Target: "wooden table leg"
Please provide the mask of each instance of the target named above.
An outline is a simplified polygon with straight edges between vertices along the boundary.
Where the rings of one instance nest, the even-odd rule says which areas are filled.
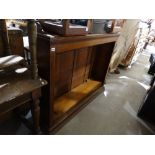
[[[40,108],[39,103],[40,103],[39,99],[41,95],[41,90],[39,89],[32,92],[32,99],[33,101],[31,105],[31,109],[33,121],[34,131],[36,134],[40,134],[41,133],[40,128]]]

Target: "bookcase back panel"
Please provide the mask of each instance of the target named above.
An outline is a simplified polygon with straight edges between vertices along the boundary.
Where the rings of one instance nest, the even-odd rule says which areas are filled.
[[[84,82],[84,78],[86,70],[88,55],[88,48],[84,48],[80,49],[77,49],[75,52],[75,56],[74,67],[72,80],[72,84],[71,88],[74,88],[79,85],[83,83]]]
[[[69,51],[69,52],[58,54],[56,56],[56,73],[55,82],[56,80],[55,85],[55,97],[58,97],[65,93],[69,91],[71,87],[72,75],[73,69],[74,55],[74,51]]]

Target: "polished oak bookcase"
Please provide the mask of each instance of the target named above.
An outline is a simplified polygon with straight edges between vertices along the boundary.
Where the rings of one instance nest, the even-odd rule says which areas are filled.
[[[99,93],[104,90],[104,84],[109,64],[113,51],[114,46],[116,41],[118,37],[118,34],[91,34],[84,36],[76,36],[68,37],[56,36],[44,33],[45,34],[38,34],[37,46],[38,56],[38,68],[40,76],[41,76],[48,81],[48,85],[42,89],[42,94],[43,96],[42,101],[45,103],[41,105],[41,122],[42,130],[48,133],[54,133],[61,127],[71,118],[76,114],[85,106]]]

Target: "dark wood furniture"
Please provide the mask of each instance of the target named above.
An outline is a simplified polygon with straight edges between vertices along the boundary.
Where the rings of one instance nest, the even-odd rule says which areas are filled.
[[[31,128],[34,133],[40,133],[40,127],[39,123],[40,115],[39,98],[41,97],[41,87],[43,87],[47,82],[39,77],[38,74],[37,65],[36,54],[36,43],[37,39],[35,22],[33,20],[29,20],[28,23],[29,41],[31,56],[31,64],[30,66],[26,65],[26,64],[23,57],[16,55],[12,55],[13,51],[12,53],[9,42],[8,33],[6,25],[5,20],[0,20],[0,30],[2,38],[3,47],[5,55],[8,55],[0,58],[0,116],[12,110],[14,110],[18,115],[20,114],[18,108],[22,105],[26,103],[30,103],[31,104],[31,108],[33,120],[33,125],[28,122],[24,117],[20,115],[20,117],[26,125]]]
[[[140,107],[138,111],[138,114],[137,115],[141,118],[149,122],[154,124],[155,126],[155,75],[154,75],[151,81],[150,86],[151,86],[149,90],[147,92],[144,98],[143,102]]]
[[[24,56],[24,52],[23,39],[23,34],[21,29],[17,28],[9,27],[11,28],[8,28],[9,43],[10,49],[12,54],[22,56],[22,57]],[[6,56],[4,44],[2,40],[2,36],[0,33],[0,57]]]
[[[41,105],[41,122],[42,130],[48,133],[53,133],[57,131],[65,122],[71,118],[91,100],[98,92],[103,90],[104,83],[114,46],[118,36],[117,34],[97,35],[94,34],[83,36],[66,37],[54,36],[47,34],[38,34],[38,44],[37,48],[38,54],[38,63],[39,73],[42,77],[48,81],[48,85],[43,88],[43,98],[44,104]]]
[[[84,26],[72,24],[71,25],[70,20],[64,19],[65,20],[55,22],[50,20],[40,20],[40,22],[44,31],[50,33],[52,33],[53,35],[53,33],[64,36],[71,36],[84,35],[88,34],[90,26],[90,21],[89,21],[87,26]]]

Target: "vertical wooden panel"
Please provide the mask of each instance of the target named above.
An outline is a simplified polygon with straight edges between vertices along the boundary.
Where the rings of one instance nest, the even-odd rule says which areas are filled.
[[[23,32],[19,29],[9,29],[8,31],[9,37],[9,41],[10,47],[12,54],[23,56],[24,56],[24,49],[23,36]]]
[[[11,51],[11,53],[17,55],[24,56],[24,51],[23,38],[23,34],[21,30],[16,28],[16,29],[11,28],[9,29],[8,30],[9,40],[9,44]],[[5,56],[6,56],[5,52],[4,45],[2,38],[2,34],[1,33],[3,32],[0,32],[0,57]]]
[[[99,81],[104,82],[104,80],[106,76],[109,65],[109,61],[110,61],[113,50],[114,44],[115,44],[113,41],[112,43],[108,43],[103,45],[96,46],[95,57],[93,66],[91,74],[91,77],[95,80]]]
[[[11,54],[11,52],[9,42],[8,31],[6,23],[6,20],[4,19],[0,19],[0,30],[2,38],[2,39],[4,46],[3,45],[5,53],[6,56]]]
[[[74,51],[69,51],[69,52],[58,54],[56,56],[56,76],[55,81],[56,79],[55,88],[55,97],[58,97],[65,93],[69,91],[71,87],[72,75],[73,69],[74,55]]]
[[[0,31],[0,57],[6,56],[5,55],[4,46],[1,33]]]
[[[93,64],[92,50],[92,47],[89,47],[88,49],[88,53],[86,62],[86,66],[84,78],[84,82],[88,79],[90,74],[91,68]]]
[[[40,77],[44,79],[49,83],[46,86],[42,88],[42,100],[40,105],[41,109],[41,125],[45,127],[46,128],[48,128],[48,125],[49,127],[53,119],[52,112],[53,114],[52,107],[51,109],[52,104],[51,99],[53,96],[49,96],[51,95],[51,91],[54,86],[50,84],[52,83],[51,78],[50,73],[51,75],[52,70],[50,70],[51,66],[51,61],[52,57],[50,51],[50,39],[48,38],[44,38],[40,36],[38,36],[37,39],[37,54],[38,66],[39,76],[42,76]],[[50,119],[48,118],[51,117]]]
[[[85,77],[85,73],[87,64],[88,54],[89,53],[88,48],[81,48],[83,49],[78,49],[74,52],[76,52],[75,55],[74,69],[73,73],[72,84],[71,88],[74,88],[79,85],[83,83],[85,78],[83,77]]]

